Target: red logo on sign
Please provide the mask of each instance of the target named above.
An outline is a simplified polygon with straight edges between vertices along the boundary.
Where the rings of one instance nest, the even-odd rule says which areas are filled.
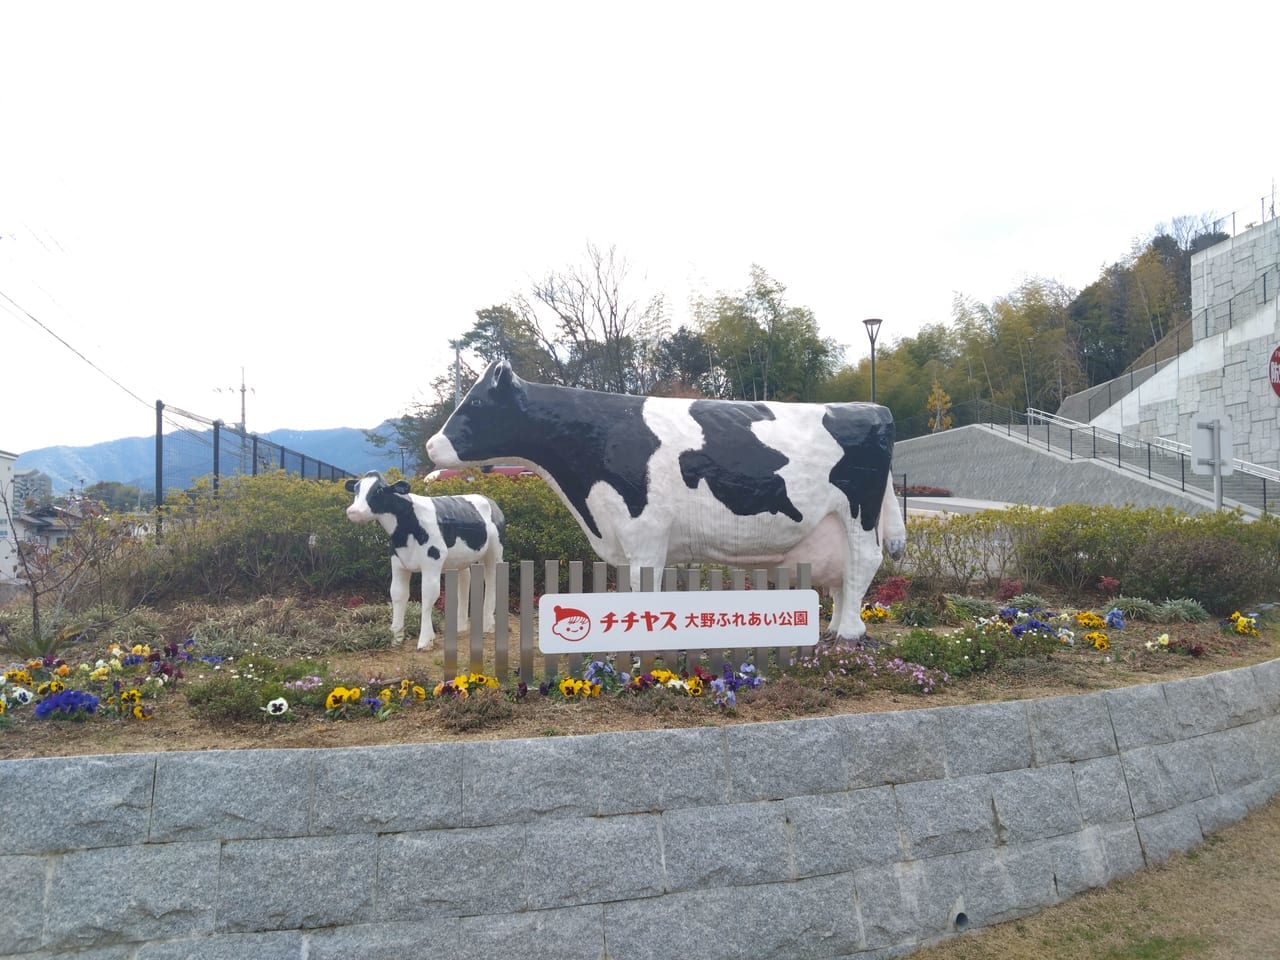
[[[1280,397],[1280,347],[1277,347],[1273,352],[1270,358],[1269,365],[1269,377],[1272,388],[1275,393]]]

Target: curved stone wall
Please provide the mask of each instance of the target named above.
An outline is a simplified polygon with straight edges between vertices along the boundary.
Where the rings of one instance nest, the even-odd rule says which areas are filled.
[[[743,725],[556,738],[318,750],[218,751],[0,761],[0,947],[13,957],[315,959],[419,956],[557,958],[888,957],[960,931],[1024,915],[1157,862],[1267,802],[1280,785],[1280,660],[1198,678],[1072,697]]]

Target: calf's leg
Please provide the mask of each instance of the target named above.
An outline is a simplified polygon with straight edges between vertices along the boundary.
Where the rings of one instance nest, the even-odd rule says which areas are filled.
[[[399,646],[404,639],[406,609],[410,591],[410,572],[401,565],[397,559],[393,557],[392,562],[392,574],[390,586],[390,598],[392,606],[392,622],[391,627],[392,637],[391,646]]]
[[[441,583],[441,571],[438,567],[433,570],[424,569],[421,574],[422,603],[421,608],[421,623],[417,649],[421,651],[429,649],[432,645],[434,638],[434,631],[432,614],[436,598],[440,597]]]

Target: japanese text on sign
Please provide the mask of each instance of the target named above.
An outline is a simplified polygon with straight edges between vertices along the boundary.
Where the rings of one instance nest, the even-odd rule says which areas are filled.
[[[818,639],[818,598],[816,590],[757,590],[741,591],[642,592],[545,594],[539,599],[539,648],[546,654],[605,651],[658,650],[686,648],[813,645]]]

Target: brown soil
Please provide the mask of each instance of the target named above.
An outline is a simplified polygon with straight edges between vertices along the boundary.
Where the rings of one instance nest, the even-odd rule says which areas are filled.
[[[0,758],[14,758],[179,750],[336,747],[455,740],[520,738],[794,719],[798,717],[908,709],[1079,694],[1106,688],[1192,676],[1262,662],[1280,655],[1273,629],[1257,639],[1235,638],[1213,622],[1172,627],[1135,624],[1112,634],[1114,645],[1107,653],[1066,648],[1040,661],[1015,661],[990,674],[955,682],[930,695],[875,691],[833,698],[816,682],[773,677],[757,690],[740,693],[738,709],[721,713],[704,700],[662,693],[568,701],[538,694],[536,683],[525,699],[510,704],[510,717],[486,719],[478,728],[459,730],[435,703],[413,704],[379,722],[367,714],[338,722],[315,714],[245,723],[211,723],[194,714],[180,689],[158,700],[153,718],[143,721],[96,717],[82,722],[37,720],[29,710],[10,710],[7,726],[0,730]],[[375,689],[407,677],[431,689],[444,675],[440,640],[434,650],[418,654],[411,646],[328,655],[330,683],[347,682]],[[1180,639],[1202,642],[1208,651],[1202,657],[1146,652],[1144,642],[1167,630]],[[906,628],[880,626],[873,632],[888,641]],[[198,681],[203,671],[192,669],[186,683]],[[491,649],[487,650],[485,664],[493,664]]]

